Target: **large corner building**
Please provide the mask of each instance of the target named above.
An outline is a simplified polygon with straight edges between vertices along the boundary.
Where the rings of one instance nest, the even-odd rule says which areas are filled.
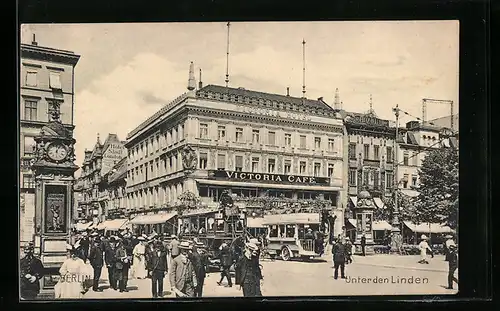
[[[307,199],[322,198],[331,202],[332,210],[340,212],[343,193],[343,126],[342,117],[321,99],[314,100],[213,85],[196,87],[191,64],[188,91],[172,101],[128,134],[126,146],[128,151],[127,172],[127,186],[128,208],[143,211],[175,204],[183,192],[188,191],[200,196],[204,203],[217,202],[223,190],[227,189],[240,198],[260,197],[264,196],[280,198]],[[339,213],[337,230],[341,230],[343,216]]]

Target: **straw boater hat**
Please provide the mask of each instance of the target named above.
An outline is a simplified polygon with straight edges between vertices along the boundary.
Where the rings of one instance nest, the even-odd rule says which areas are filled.
[[[421,238],[423,240],[427,240],[428,239],[426,235],[422,235]]]
[[[446,239],[452,239],[453,237],[453,236],[448,234],[448,235],[445,236]]]
[[[85,237],[89,234],[85,231],[84,232],[83,231],[81,235],[84,237]]]
[[[185,249],[187,250],[191,249],[191,247],[190,243],[186,241],[182,241],[179,245],[178,247],[181,249]]]
[[[260,245],[261,243],[258,239],[254,238],[251,238],[249,241],[249,243],[252,243],[256,245]]]
[[[457,247],[455,243],[453,242],[449,244],[451,245],[447,246],[450,248],[456,248]]]
[[[246,243],[245,245],[249,250],[253,251],[257,251],[259,250],[258,246],[254,243],[248,242],[250,243]]]
[[[139,241],[145,241],[146,239],[142,236],[140,236],[136,239]]]
[[[99,235],[98,233],[94,231],[94,232],[90,234],[92,235],[90,236],[95,237]]]
[[[173,233],[170,237],[173,239],[177,239],[178,237],[174,234]]]

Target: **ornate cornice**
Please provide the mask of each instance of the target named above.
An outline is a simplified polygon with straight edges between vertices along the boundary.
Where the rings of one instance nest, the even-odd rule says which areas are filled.
[[[46,61],[60,63],[68,64],[74,66],[79,62],[80,56],[71,51],[61,50],[56,49],[25,44],[21,44],[21,58],[33,59]]]
[[[254,115],[231,111],[210,109],[206,108],[189,106],[188,109],[190,115],[194,115],[198,114],[205,117],[221,117],[228,118],[232,120],[245,121],[245,122],[252,121],[260,123],[265,123],[274,125],[278,124],[283,125],[299,128],[304,128],[312,130],[320,129],[328,132],[339,133],[343,134],[343,130],[342,126],[338,126],[332,125],[322,124],[314,122],[307,122],[295,120],[278,118],[268,116],[260,115]]]

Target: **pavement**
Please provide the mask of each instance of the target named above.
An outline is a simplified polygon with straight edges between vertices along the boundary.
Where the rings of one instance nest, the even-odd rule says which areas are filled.
[[[347,279],[334,279],[331,259],[331,255],[325,255],[324,258],[305,262],[292,260],[286,262],[279,260],[272,261],[266,260],[261,261],[263,275],[262,292],[264,296],[346,296],[369,295],[404,295],[455,294],[459,291],[446,289],[447,281],[447,263],[442,256],[435,256],[428,265],[417,264],[418,256],[381,255],[361,256],[354,256],[353,263],[346,266],[346,273]],[[93,292],[91,288],[84,296],[85,299],[118,299],[151,298],[151,279],[138,280],[134,279],[129,280],[129,292],[121,293],[109,288],[107,280],[107,271],[103,268],[101,288],[104,292]],[[209,273],[204,285],[203,297],[243,297],[242,291],[235,285],[228,287],[225,280],[223,286],[216,285],[220,278],[220,273]],[[176,298],[171,292],[168,276],[164,280],[164,299]]]

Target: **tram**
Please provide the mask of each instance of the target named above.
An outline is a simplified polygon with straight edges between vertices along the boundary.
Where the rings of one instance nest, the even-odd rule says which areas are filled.
[[[191,241],[195,238],[200,242],[206,245],[209,258],[213,265],[217,267],[221,244],[225,243],[231,247],[235,258],[240,254],[246,241],[247,229],[246,214],[239,210],[238,206],[234,204],[229,192],[225,192],[221,196],[220,204],[217,208],[198,209],[184,212],[178,215],[178,235],[180,240],[186,239]]]

